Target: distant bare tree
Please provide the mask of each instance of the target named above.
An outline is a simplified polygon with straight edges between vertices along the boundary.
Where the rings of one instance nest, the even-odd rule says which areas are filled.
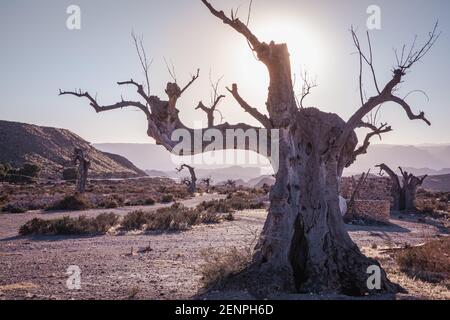
[[[195,172],[195,168],[194,168],[191,166],[184,164],[180,166],[182,167],[175,169],[179,172],[183,171],[184,169],[188,169],[190,174],[190,178],[184,177],[186,178],[182,179],[182,183],[186,184],[188,188],[189,193],[193,193],[192,194],[196,192],[196,188],[197,178]]]
[[[237,84],[233,84],[229,90],[242,109],[257,120],[270,135],[275,128],[280,136],[278,141],[279,159],[276,181],[270,193],[271,203],[266,221],[251,266],[231,279],[237,284],[251,289],[256,286],[259,293],[283,292],[330,292],[357,295],[385,292],[397,292],[401,288],[389,281],[385,272],[381,269],[381,289],[372,291],[367,288],[367,267],[380,264],[375,260],[364,256],[346,231],[339,207],[339,180],[345,167],[350,166],[359,155],[366,153],[372,138],[393,130],[386,124],[375,124],[364,120],[383,105],[390,102],[401,107],[410,120],[420,120],[431,125],[423,112],[416,114],[406,100],[398,95],[398,87],[405,79],[407,72],[429,52],[439,36],[436,25],[423,46],[416,48],[416,40],[407,51],[404,45],[401,53],[397,53],[397,62],[389,81],[383,85],[379,83],[375,72],[372,45],[367,33],[369,52],[365,53],[354,29],[352,35],[359,59],[360,73],[359,77],[361,105],[346,122],[339,115],[312,108],[300,108],[293,87],[290,57],[287,44],[261,41],[249,28],[249,18],[245,24],[237,16],[237,10],[229,16],[217,9],[208,0],[201,0],[212,15],[244,37],[255,57],[267,68],[269,76],[268,94],[265,113],[251,106],[239,93]],[[102,105],[86,91],[59,92],[60,94],[86,98],[97,113],[134,106],[143,112],[147,120],[147,134],[168,150],[174,153],[180,142],[171,135],[178,129],[188,131],[191,136],[203,136],[204,130],[213,130],[225,137],[227,130],[259,130],[263,128],[242,123],[232,125],[228,123],[216,124],[209,119],[207,128],[198,129],[190,128],[180,120],[177,102],[183,94],[199,77],[198,71],[184,87],[179,86],[173,74],[174,82],[169,82],[166,86],[167,99],[147,95],[142,85],[132,80],[117,84],[134,86],[144,102],[125,100],[109,105]],[[215,149],[235,149],[240,148],[271,156],[270,144],[262,153],[259,143],[240,146],[236,143],[230,144],[224,139],[223,144],[214,143]],[[373,79],[375,93],[367,99],[363,87],[363,72],[367,67]],[[361,128],[370,130],[360,148],[355,130]],[[204,139],[202,148],[191,148],[190,154],[203,153],[214,142]]]
[[[90,161],[87,157],[86,153],[83,149],[79,148],[75,148],[74,151],[74,157],[73,161],[74,165],[78,165],[78,174],[76,187],[78,193],[85,193],[86,188],[86,184],[88,175],[88,171],[90,167]]]
[[[206,177],[201,179],[201,183],[204,184],[207,190],[207,192],[209,191],[212,181],[213,181],[211,177]]]
[[[229,179],[225,182],[224,186],[227,188],[231,189],[235,189],[236,187],[236,181],[231,179]]]
[[[421,177],[417,177],[412,174],[405,171],[400,167],[399,168],[402,175],[402,181],[400,181],[399,176],[389,167],[385,164],[381,164],[376,166],[380,168],[380,175],[382,175],[384,170],[389,176],[391,181],[391,194],[393,198],[393,210],[399,211],[408,210],[415,210],[415,201],[417,189],[423,182],[427,177],[427,175]]]

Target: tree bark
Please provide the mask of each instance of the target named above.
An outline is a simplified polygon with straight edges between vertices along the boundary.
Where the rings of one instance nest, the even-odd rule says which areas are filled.
[[[86,189],[86,185],[88,176],[88,171],[90,166],[90,162],[87,158],[83,149],[75,148],[74,153],[74,164],[78,165],[78,177],[76,186],[77,190],[77,192],[82,194],[85,193]]]
[[[379,167],[381,171],[385,171],[389,176],[392,183],[391,192],[393,199],[393,205],[392,209],[399,211],[416,211],[415,201],[417,189],[423,182],[427,177],[427,175],[419,178],[405,171],[400,167],[399,168],[403,178],[401,184],[399,177],[394,171],[385,164],[381,164],[376,167]]]
[[[391,195],[393,199],[392,209],[396,211],[403,211],[405,208],[405,194],[404,189],[400,182],[399,178],[395,172],[385,164],[384,163],[376,166],[380,168],[380,175],[382,171],[384,171],[389,175],[391,182]]]
[[[315,109],[303,109],[298,116],[298,126],[292,130],[285,130],[281,136],[280,167],[275,184],[270,195],[271,203],[268,215],[250,271],[260,294],[277,291],[304,292],[336,292],[351,295],[362,295],[370,292],[367,286],[367,268],[372,265],[380,266],[375,260],[365,257],[351,239],[345,229],[343,220],[339,207],[339,169],[336,159],[322,157],[328,146],[328,139],[335,129],[345,124],[339,117],[321,112]],[[395,291],[399,289],[388,280],[383,270],[381,291]]]
[[[420,178],[415,176],[412,174],[405,171],[400,167],[399,168],[403,177],[403,183],[404,205],[404,210],[409,211],[415,211],[416,209],[415,203],[417,188],[423,184],[423,181],[428,177],[426,175]]]

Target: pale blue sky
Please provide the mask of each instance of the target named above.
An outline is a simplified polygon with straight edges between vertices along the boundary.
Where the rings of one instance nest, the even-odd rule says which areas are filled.
[[[70,97],[58,97],[58,88],[66,89],[83,88],[98,96],[100,103],[111,103],[123,97],[135,97],[133,90],[118,88],[115,82],[131,79],[142,80],[142,75],[130,36],[131,30],[144,35],[148,54],[155,59],[150,73],[153,93],[164,97],[165,84],[169,79],[163,57],[174,62],[180,84],[189,81],[189,73],[200,67],[202,77],[179,102],[182,120],[191,125],[198,119],[206,120],[203,113],[193,110],[200,99],[209,100],[209,69],[217,76],[224,75],[223,86],[238,82],[241,94],[253,105],[264,112],[267,88],[267,76],[263,66],[254,60],[244,40],[238,35],[211,15],[199,0],[174,0],[164,1],[142,0],[59,0],[0,0],[0,119],[33,123],[70,129],[91,142],[152,142],[146,135],[145,117],[138,111],[122,110],[97,115],[85,101]],[[383,143],[409,144],[450,142],[449,118],[450,46],[450,2],[446,0],[379,0],[306,1],[298,0],[254,0],[251,28],[263,40],[288,41],[292,58],[293,70],[299,75],[303,66],[313,75],[317,75],[318,86],[306,103],[339,114],[346,120],[358,106],[358,62],[348,30],[352,24],[358,27],[362,37],[366,31],[367,7],[372,4],[380,5],[382,12],[382,29],[372,32],[377,73],[381,83],[390,78],[395,59],[392,49],[411,42],[416,33],[422,40],[438,18],[443,35],[435,47],[407,76],[400,92],[404,94],[415,89],[425,90],[430,98],[430,103],[422,96],[414,96],[408,99],[415,111],[423,109],[434,125],[430,128],[420,122],[409,122],[400,107],[386,104],[382,113],[382,120],[390,122],[396,131],[384,136]],[[242,112],[230,96],[220,106],[227,122],[252,120]],[[66,29],[66,7],[74,3],[81,7],[82,27],[78,32]],[[212,4],[227,11],[241,4],[240,15],[245,18],[248,0],[216,1]]]

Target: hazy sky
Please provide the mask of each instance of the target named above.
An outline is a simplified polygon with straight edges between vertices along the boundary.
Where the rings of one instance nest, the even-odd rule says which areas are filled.
[[[199,118],[206,122],[204,113],[193,110],[199,100],[209,101],[209,71],[215,78],[223,75],[222,88],[237,82],[241,93],[252,105],[264,112],[268,83],[267,75],[263,65],[255,60],[243,38],[211,15],[199,0],[173,0],[165,1],[143,0],[73,0],[69,1],[33,0],[0,0],[0,119],[33,123],[70,129],[91,142],[152,142],[146,135],[146,120],[142,113],[128,109],[96,114],[85,101],[72,97],[58,97],[58,88],[70,90],[81,88],[98,95],[99,102],[105,104],[115,102],[122,96],[132,98],[137,97],[133,90],[117,87],[116,82],[132,79],[143,81],[142,75],[130,35],[132,30],[143,35],[147,52],[154,60],[151,70],[152,93],[165,98],[164,89],[169,77],[164,62],[164,57],[174,62],[179,83],[184,85],[189,79],[189,74],[200,68],[202,77],[180,100],[178,107],[186,124],[191,125]],[[318,87],[305,104],[337,113],[346,120],[359,105],[358,84],[358,57],[350,54],[354,51],[349,30],[351,25],[358,26],[362,39],[366,30],[367,6],[374,4],[381,7],[381,30],[372,30],[372,36],[377,74],[381,83],[389,80],[395,61],[393,50],[413,40],[415,34],[422,40],[438,18],[443,35],[435,47],[408,75],[401,87],[400,95],[406,95],[410,90],[420,89],[426,91],[431,101],[418,94],[408,98],[415,111],[424,110],[434,126],[430,127],[419,121],[409,121],[400,107],[386,104],[382,112],[382,120],[390,123],[396,130],[384,136],[383,143],[413,144],[450,142],[449,120],[450,46],[450,4],[448,0],[346,1],[254,0],[250,29],[264,41],[287,41],[290,49],[293,68],[298,77],[305,67],[311,75],[317,76]],[[227,122],[252,121],[228,95],[220,107]],[[81,7],[81,30],[67,30],[66,25],[66,9],[71,3]],[[212,3],[226,12],[241,5],[239,13],[242,18],[246,18],[248,0],[216,1]],[[374,93],[367,82],[367,95]]]

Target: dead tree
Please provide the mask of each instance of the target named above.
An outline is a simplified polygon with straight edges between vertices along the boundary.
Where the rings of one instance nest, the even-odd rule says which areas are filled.
[[[231,279],[229,285],[245,286],[250,290],[261,295],[276,291],[301,292],[337,292],[353,295],[398,291],[399,287],[388,280],[385,272],[381,269],[381,290],[369,290],[367,286],[368,266],[379,265],[377,261],[362,254],[345,229],[339,206],[339,180],[345,167],[351,165],[356,157],[367,152],[371,138],[392,130],[387,124],[375,125],[363,120],[382,105],[389,102],[399,105],[410,120],[421,120],[430,125],[423,112],[415,114],[407,101],[398,95],[398,85],[404,82],[406,74],[432,47],[439,35],[434,27],[425,44],[417,49],[414,44],[409,51],[404,46],[390,80],[381,87],[377,80],[372,59],[372,47],[368,37],[369,53],[365,54],[354,31],[352,33],[358,52],[361,74],[364,66],[368,66],[373,77],[376,93],[365,100],[361,79],[361,105],[347,122],[337,115],[314,108],[299,108],[293,86],[290,58],[287,44],[261,41],[233,12],[231,17],[216,9],[208,0],[201,0],[212,15],[244,37],[245,41],[259,61],[266,66],[269,76],[269,84],[266,111],[250,106],[241,95],[235,83],[229,90],[242,109],[257,120],[271,134],[278,137],[279,158],[275,184],[271,191],[269,212],[251,264],[245,271]],[[118,83],[135,87],[144,102],[123,100],[111,105],[101,105],[87,92],[62,92],[60,94],[86,98],[97,113],[129,107],[135,107],[142,111],[148,120],[147,134],[168,150],[179,154],[180,139],[171,135],[178,129],[187,130],[191,137],[202,136],[208,128],[225,138],[227,130],[255,130],[260,133],[262,128],[241,123],[237,124],[222,123],[200,129],[189,128],[180,120],[177,105],[179,99],[198,77],[198,72],[183,88],[176,82],[169,82],[166,87],[167,99],[147,95],[140,84],[132,80]],[[202,153],[214,142],[214,149],[241,148],[267,154],[260,151],[259,143],[241,146],[236,143],[230,144],[203,139],[202,148],[192,148],[183,151],[183,155]],[[359,148],[355,131],[358,127],[371,130]],[[268,142],[267,150],[270,156],[271,148]]]
[[[237,185],[236,181],[231,179],[227,179],[229,180],[225,181],[224,185],[227,189],[234,190],[236,189],[236,185]]]
[[[382,175],[383,171],[389,175],[391,182],[391,194],[393,198],[393,205],[392,209],[398,211],[411,210],[415,210],[415,200],[417,189],[423,182],[427,177],[427,175],[421,177],[417,177],[412,174],[405,171],[400,167],[399,168],[402,175],[402,182],[398,175],[390,168],[385,164],[381,164],[376,167],[380,167],[380,175]]]
[[[80,148],[75,148],[74,151],[74,157],[73,161],[74,165],[78,165],[78,174],[76,188],[77,188],[77,192],[82,194],[85,193],[89,167],[90,167],[90,160],[88,159],[86,154],[84,150]]]
[[[212,181],[213,181],[211,177],[206,177],[201,180],[202,184],[204,184],[206,188],[206,191],[209,192],[211,185]]]
[[[380,168],[380,175],[383,175],[383,171],[387,173],[390,178],[391,182],[391,195],[393,199],[393,203],[392,208],[393,210],[398,211],[404,210],[404,191],[397,174],[385,164],[381,164],[376,166],[376,167]]]
[[[418,187],[422,185],[424,181],[429,175],[426,175],[421,177],[417,177],[412,174],[405,171],[400,167],[399,168],[403,178],[403,181],[404,205],[405,210],[409,211],[413,210],[414,212],[416,209],[415,202],[417,190]]]
[[[184,163],[181,167],[176,169],[179,172],[183,171],[184,169],[188,169],[190,174],[190,178],[185,177],[187,178],[182,179],[182,183],[186,184],[186,185],[188,188],[189,193],[193,194],[194,193],[196,192],[196,188],[197,178],[195,172],[195,168],[185,164]]]

